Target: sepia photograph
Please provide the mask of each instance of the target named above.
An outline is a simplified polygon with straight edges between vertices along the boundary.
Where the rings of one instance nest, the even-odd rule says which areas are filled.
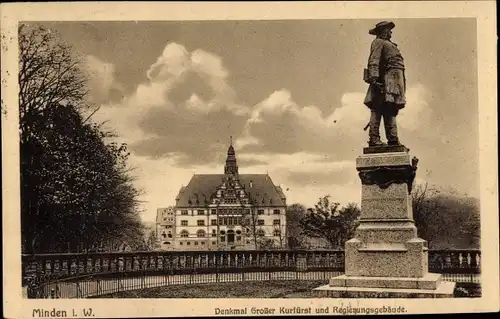
[[[111,14],[107,19],[92,17],[92,9],[79,17],[26,14],[2,26],[2,92],[2,104],[3,192],[10,200],[3,207],[4,249],[10,245],[4,275],[20,294],[13,303],[31,305],[20,311],[28,318],[126,316],[126,308],[152,302],[134,316],[218,315],[336,315],[425,313],[456,312],[438,300],[463,305],[465,312],[498,311],[498,231],[496,135],[486,129],[496,129],[496,63],[494,46],[481,46],[481,41],[494,43],[494,28],[488,10],[476,10],[478,16],[404,16],[375,3],[372,15],[309,16],[307,12],[301,18],[298,5],[289,4],[295,14],[279,16],[279,6],[259,20],[258,4],[248,4],[257,16],[246,16],[241,3],[218,18],[203,17],[199,4],[187,4],[177,12],[197,11],[200,18],[158,18],[159,14],[136,19]],[[200,302],[198,313],[172,302],[185,302],[193,308]],[[477,1],[478,8],[494,8],[494,3]],[[117,11],[134,14],[126,4]],[[419,302],[428,302],[430,309],[419,309]]]

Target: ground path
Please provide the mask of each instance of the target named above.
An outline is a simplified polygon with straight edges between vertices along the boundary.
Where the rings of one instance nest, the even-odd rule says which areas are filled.
[[[76,282],[67,281],[63,281],[47,284],[44,288],[47,296],[50,296],[52,291],[56,298],[84,298],[125,291],[175,285],[198,284],[232,282],[252,281],[309,280],[328,280],[329,278],[343,274],[342,272],[291,272],[282,271],[278,272],[260,272],[238,273],[200,274],[174,275],[157,275],[125,278],[121,277],[112,278],[90,279],[83,279]],[[443,274],[443,280],[466,282],[480,282],[479,275],[457,278],[453,275]],[[26,297],[26,288],[23,291]]]

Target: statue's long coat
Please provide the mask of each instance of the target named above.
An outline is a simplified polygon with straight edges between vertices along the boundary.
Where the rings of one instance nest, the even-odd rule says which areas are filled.
[[[368,78],[375,77],[381,85],[380,87],[371,83],[365,97],[364,104],[370,108],[373,108],[380,105],[389,104],[394,105],[397,109],[401,109],[405,107],[406,101],[405,93],[406,89],[406,83],[404,71],[404,62],[400,52],[396,44],[388,40],[377,38],[372,42],[370,55],[368,61]]]

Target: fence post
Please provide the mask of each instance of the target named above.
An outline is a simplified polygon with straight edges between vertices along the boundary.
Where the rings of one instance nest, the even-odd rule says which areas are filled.
[[[97,285],[97,296],[101,295],[102,291],[101,282],[100,278],[99,280],[98,278],[96,283]]]
[[[215,255],[215,259],[216,275],[216,283],[219,283],[219,257],[216,253]]]

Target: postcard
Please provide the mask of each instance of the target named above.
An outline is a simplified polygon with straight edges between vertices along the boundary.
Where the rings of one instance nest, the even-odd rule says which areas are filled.
[[[496,7],[493,1],[336,2],[167,2],[2,3],[2,134],[4,301],[7,318],[99,318],[150,317],[405,314],[498,312],[500,306],[498,237]]]

